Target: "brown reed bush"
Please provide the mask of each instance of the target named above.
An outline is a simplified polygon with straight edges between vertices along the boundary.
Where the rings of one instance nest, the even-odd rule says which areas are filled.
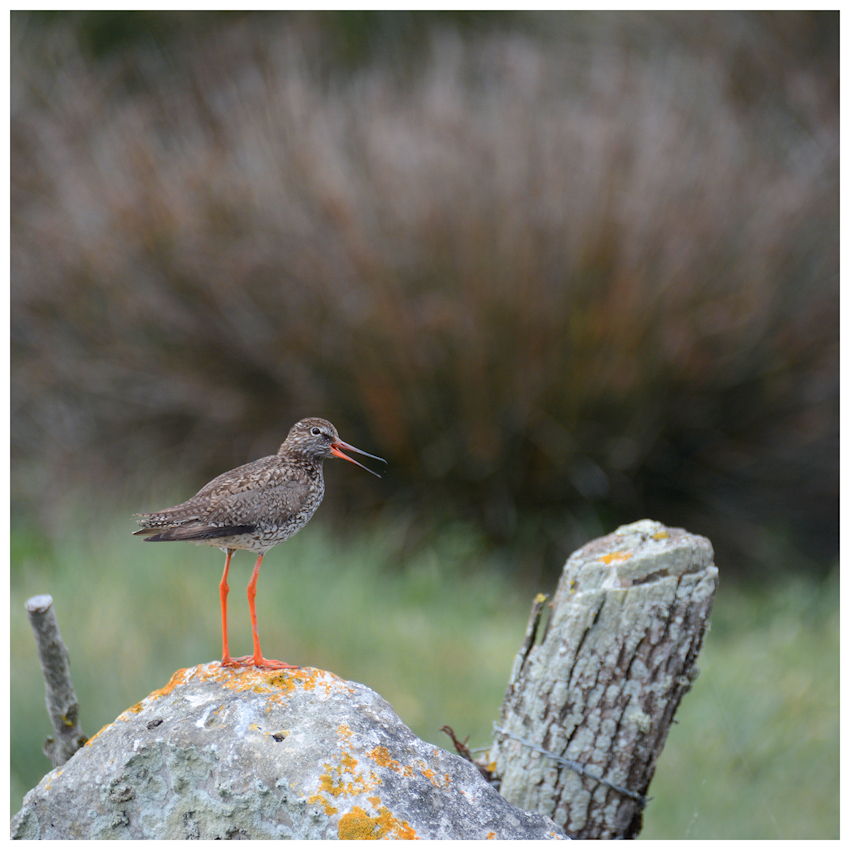
[[[390,467],[381,490],[345,475],[330,490],[338,508],[384,509],[426,521],[449,515],[475,521],[491,538],[549,542],[561,555],[591,532],[646,515],[710,535],[727,559],[768,561],[763,528],[815,545],[818,558],[837,551],[838,47],[819,47],[824,21],[812,17],[704,16],[659,18],[574,18],[576,37],[558,16],[543,17],[545,36],[505,32],[462,38],[448,28],[431,36],[420,62],[377,61],[353,70],[328,72],[314,30],[243,18],[165,49],[144,42],[97,63],[80,50],[71,27],[55,26],[42,36],[13,25],[12,154],[12,429],[15,493],[21,504],[53,505],[83,482],[149,481],[169,471],[187,496],[210,475],[276,449],[291,423],[303,415],[326,415],[350,442],[387,457]]]

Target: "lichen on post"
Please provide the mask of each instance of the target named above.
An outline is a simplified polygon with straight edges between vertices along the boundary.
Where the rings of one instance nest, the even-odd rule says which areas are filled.
[[[549,816],[576,838],[633,838],[640,832],[645,796],[677,707],[698,673],[695,662],[701,647],[718,581],[712,546],[706,538],[644,519],[588,544],[568,558],[552,603],[548,622],[540,635],[540,599],[535,600],[528,633],[516,658],[489,759],[501,781],[501,793],[514,805]]]

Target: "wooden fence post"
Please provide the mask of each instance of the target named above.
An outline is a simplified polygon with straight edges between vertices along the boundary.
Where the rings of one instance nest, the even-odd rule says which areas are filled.
[[[646,519],[624,527],[575,551],[565,565],[542,636],[539,632],[545,605],[536,599],[526,638],[515,661],[489,759],[501,781],[501,792],[512,804],[547,815],[576,838],[633,838],[640,832],[645,796],[679,702],[697,675],[696,658],[701,647],[718,581],[711,543],[705,538]]]
[[[43,750],[55,768],[66,763],[76,751],[86,743],[87,739],[79,725],[79,706],[70,675],[69,654],[60,634],[51,596],[45,594],[32,597],[26,601],[26,609],[34,633],[45,685],[47,710],[54,730],[55,737],[48,737],[44,743]]]

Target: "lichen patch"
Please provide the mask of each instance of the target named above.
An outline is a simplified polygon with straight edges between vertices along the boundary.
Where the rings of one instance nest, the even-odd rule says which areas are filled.
[[[600,557],[599,556],[598,560],[608,565],[625,562],[633,556],[633,553],[628,551],[616,551]]]
[[[407,821],[398,819],[385,807],[377,807],[377,814],[371,816],[359,806],[354,806],[351,811],[340,817],[338,827],[338,835],[341,840],[370,840],[391,839],[418,840],[415,830],[410,827]]]

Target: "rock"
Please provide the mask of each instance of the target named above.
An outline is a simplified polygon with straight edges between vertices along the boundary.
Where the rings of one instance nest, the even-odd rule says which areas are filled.
[[[23,807],[11,822],[13,839],[282,839],[372,838],[475,839],[565,838],[564,832],[546,817],[514,807],[491,788],[473,764],[415,737],[383,698],[364,686],[312,668],[280,671],[224,668],[216,662],[176,672],[168,684],[128,710],[89,741],[63,766],[52,771],[25,798]]]

